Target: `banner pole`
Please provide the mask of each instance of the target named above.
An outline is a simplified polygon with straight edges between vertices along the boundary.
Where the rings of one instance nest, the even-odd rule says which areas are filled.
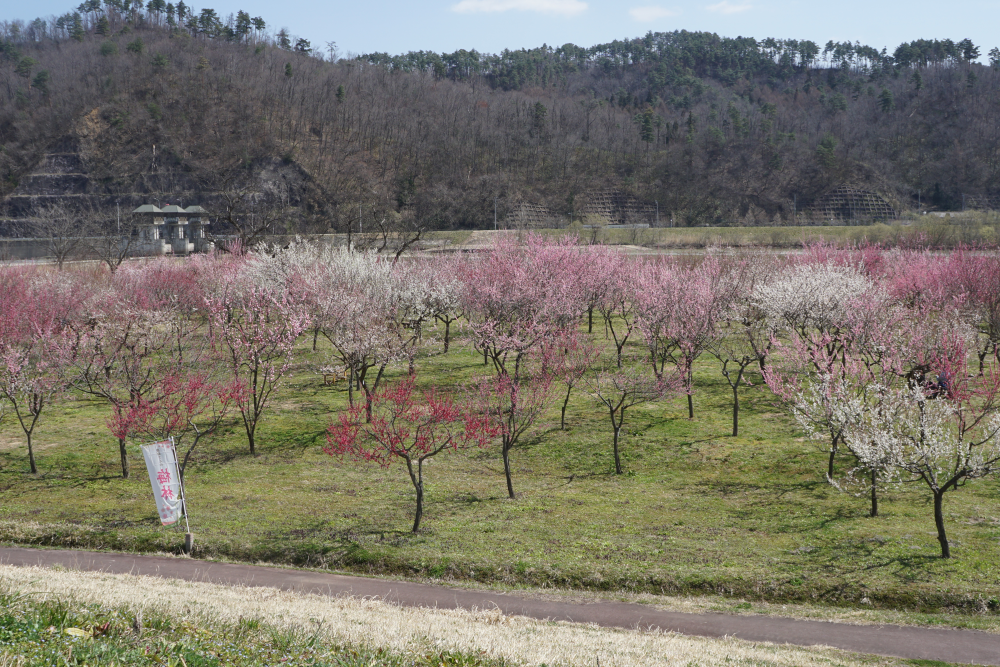
[[[177,461],[178,478],[181,501],[185,522],[185,526],[186,532],[185,537],[184,552],[189,555],[193,547],[193,536],[190,530],[186,500],[185,486],[182,474],[180,470],[180,463],[177,457],[177,452],[174,437],[171,435],[170,440],[174,453],[175,461]]]

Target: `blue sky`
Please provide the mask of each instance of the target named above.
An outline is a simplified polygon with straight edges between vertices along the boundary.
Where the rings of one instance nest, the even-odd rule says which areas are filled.
[[[648,31],[705,30],[732,37],[743,36],[812,39],[822,46],[827,40],[854,41],[892,51],[900,42],[920,38],[973,39],[984,55],[1000,42],[1000,0],[976,0],[888,2],[853,0],[826,2],[795,0],[386,0],[349,1],[287,0],[277,3],[265,0],[194,0],[194,8],[212,7],[222,16],[241,9],[263,17],[271,28],[286,27],[291,34],[309,39],[316,48],[335,41],[341,54],[383,51],[395,54],[412,50],[452,51],[462,48],[489,52],[571,42],[583,46],[642,35]],[[0,19],[29,19],[66,12],[80,0],[40,0],[18,3],[4,0]]]

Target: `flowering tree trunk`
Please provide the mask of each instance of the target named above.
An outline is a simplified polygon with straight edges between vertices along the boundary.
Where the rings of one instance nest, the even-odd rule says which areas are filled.
[[[462,307],[469,320],[473,346],[484,354],[484,364],[492,362],[494,377],[480,381],[479,388],[485,410],[499,429],[508,495],[514,497],[509,453],[542,413],[551,391],[553,376],[548,359],[558,342],[578,324],[588,305],[585,286],[576,278],[584,273],[589,257],[571,241],[551,242],[531,234],[523,247],[511,239],[502,239],[489,253],[463,266],[461,274],[463,284]]]
[[[645,339],[655,377],[662,380],[666,363],[674,365],[685,384],[689,419],[694,419],[693,400],[693,366],[702,353],[711,346],[717,335],[717,321],[723,309],[729,302],[729,294],[720,286],[721,268],[717,260],[711,257],[696,267],[649,266],[639,275],[640,287],[636,290],[640,297],[637,324]]]
[[[111,414],[106,423],[116,437],[123,479],[131,475],[126,445],[130,435],[118,428],[138,407],[151,401],[160,390],[160,384],[165,378],[177,376],[184,364],[197,365],[202,358],[201,331],[204,325],[202,282],[199,276],[202,265],[193,263],[179,264],[169,258],[148,262],[123,264],[113,275],[108,289],[91,303],[76,358],[75,388],[87,394],[103,399],[110,405]]]
[[[25,435],[28,454],[30,472],[35,475],[38,471],[34,456],[32,435],[45,403],[44,396],[34,392],[30,392],[19,396],[15,395],[11,402],[16,416]],[[7,398],[11,398],[10,393]]]
[[[656,400],[677,389],[683,384],[676,378],[651,379],[639,369],[641,365],[630,359],[621,369],[617,367],[617,354],[613,364],[607,364],[603,367],[595,367],[587,377],[589,391],[608,411],[613,433],[613,451],[616,474],[623,474],[620,452],[620,434],[627,409],[634,406]]]
[[[22,273],[14,276],[15,285],[4,280],[4,293],[0,295],[0,396],[9,403],[24,433],[28,450],[29,468],[34,475],[38,470],[34,455],[33,440],[35,429],[45,408],[71,384],[73,359],[76,353],[78,338],[72,326],[78,314],[78,283],[67,277],[32,276]]]
[[[516,497],[513,485],[510,458],[510,451],[520,443],[525,433],[531,429],[544,411],[548,403],[554,376],[543,366],[537,373],[522,377],[516,382],[508,375],[502,374],[498,377],[482,378],[479,383],[479,411],[487,417],[491,433],[500,437],[501,451],[508,495],[512,500]]]
[[[201,440],[215,433],[242,389],[236,381],[220,382],[209,375],[215,370],[212,364],[204,363],[205,370],[182,371],[158,379],[154,391],[132,403],[128,410],[117,414],[109,423],[113,433],[123,441],[131,437],[141,436],[155,440],[173,438],[178,452],[184,451],[178,466],[182,483],[190,459]]]
[[[240,412],[251,455],[257,456],[256,433],[271,397],[290,368],[293,344],[309,322],[305,309],[290,299],[287,291],[278,287],[264,287],[244,281],[209,301],[213,322],[213,333],[226,358],[231,373],[239,388],[234,400]]]

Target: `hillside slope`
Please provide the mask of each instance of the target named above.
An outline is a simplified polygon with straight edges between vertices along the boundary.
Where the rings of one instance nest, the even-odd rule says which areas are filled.
[[[5,23],[0,58],[0,187],[9,216],[21,219],[46,204],[202,203],[231,216],[246,215],[263,200],[296,230],[339,230],[387,222],[442,229],[493,227],[493,217],[589,221],[597,197],[618,197],[613,222],[658,217],[678,224],[784,224],[809,220],[809,209],[845,185],[874,193],[896,212],[922,205],[952,211],[1000,194],[1000,70],[971,62],[971,43],[915,42],[888,54],[829,44],[825,63],[812,42],[728,40],[703,33],[672,33],[584,49],[570,45],[487,57],[475,53],[371,55],[350,61],[327,62],[301,45],[297,53],[283,36],[238,35],[220,21],[212,30],[164,26],[157,13],[114,14],[109,6],[45,31]]]

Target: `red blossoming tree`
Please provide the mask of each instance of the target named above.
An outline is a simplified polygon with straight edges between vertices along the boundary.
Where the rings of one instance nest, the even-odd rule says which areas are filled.
[[[400,383],[383,388],[372,395],[370,421],[365,404],[357,403],[328,427],[326,452],[331,455],[344,456],[375,463],[386,468],[398,459],[404,461],[416,496],[416,507],[412,532],[418,532],[423,512],[424,490],[423,466],[427,460],[447,450],[455,451],[473,445],[484,446],[493,432],[488,421],[472,412],[465,406],[433,390],[421,392],[416,389],[414,376],[409,376]]]

